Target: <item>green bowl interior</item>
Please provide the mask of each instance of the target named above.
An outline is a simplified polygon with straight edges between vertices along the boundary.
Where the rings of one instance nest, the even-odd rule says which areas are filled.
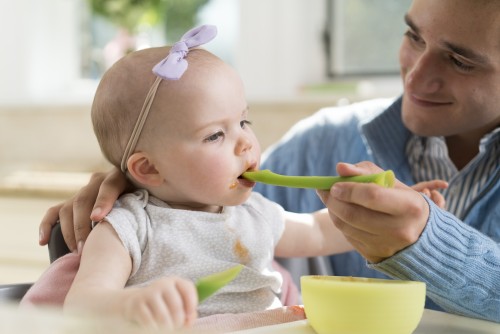
[[[302,297],[307,318],[317,333],[361,333],[366,332],[372,334],[396,333],[401,334],[411,333],[416,327],[422,315],[425,301],[425,283],[421,282],[334,276],[302,276],[301,282]]]

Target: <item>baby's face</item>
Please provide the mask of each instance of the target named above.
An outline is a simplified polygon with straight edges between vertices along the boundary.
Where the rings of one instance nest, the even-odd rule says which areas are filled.
[[[163,82],[157,94],[152,112],[154,116],[148,127],[154,131],[153,157],[155,166],[164,179],[164,183],[159,190],[161,198],[174,207],[210,211],[217,211],[221,205],[239,205],[249,197],[253,185],[238,178],[242,173],[259,167],[261,151],[257,139],[248,122],[248,108],[242,82],[236,72],[223,62],[218,60],[209,66],[188,69],[181,81]]]

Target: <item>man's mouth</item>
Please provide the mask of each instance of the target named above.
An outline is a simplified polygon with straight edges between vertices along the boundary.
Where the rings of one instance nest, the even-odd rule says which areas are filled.
[[[419,106],[428,107],[437,107],[449,105],[452,103],[450,102],[443,102],[436,100],[424,98],[417,96],[413,94],[409,93],[408,96],[411,102]]]

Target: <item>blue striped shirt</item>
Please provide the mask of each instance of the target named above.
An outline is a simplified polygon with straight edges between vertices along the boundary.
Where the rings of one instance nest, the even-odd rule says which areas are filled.
[[[449,157],[446,143],[444,137],[420,137],[415,135],[411,137],[407,144],[406,149],[407,154],[415,182],[428,181],[434,179],[442,179],[449,182],[449,187],[441,192],[446,200],[446,210],[452,213],[458,218],[463,219],[477,196],[488,186],[487,181],[499,166],[500,162],[500,127],[496,129],[483,137],[480,142],[479,151],[475,158],[468,163],[462,170],[458,171],[454,164]]]

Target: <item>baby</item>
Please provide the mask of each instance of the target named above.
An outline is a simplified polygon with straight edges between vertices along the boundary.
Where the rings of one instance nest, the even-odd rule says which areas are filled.
[[[271,267],[273,257],[300,257],[324,255],[352,250],[351,246],[334,226],[325,210],[309,214],[287,213],[278,205],[253,192],[254,183],[241,178],[242,172],[259,169],[261,151],[248,119],[249,110],[241,80],[233,69],[211,53],[195,47],[210,41],[217,34],[214,26],[203,26],[190,31],[172,47],[151,48],[129,54],[107,71],[99,84],[92,107],[94,129],[103,153],[110,162],[124,171],[139,190],[122,196],[107,217],[95,226],[83,249],[80,268],[65,301],[64,309],[114,315],[145,325],[178,328],[191,325],[197,317],[220,313],[238,313],[270,309],[281,306],[278,296],[282,282],[281,275]],[[194,283],[198,278],[230,268],[236,264],[244,264],[243,269],[235,280],[199,305]]]

